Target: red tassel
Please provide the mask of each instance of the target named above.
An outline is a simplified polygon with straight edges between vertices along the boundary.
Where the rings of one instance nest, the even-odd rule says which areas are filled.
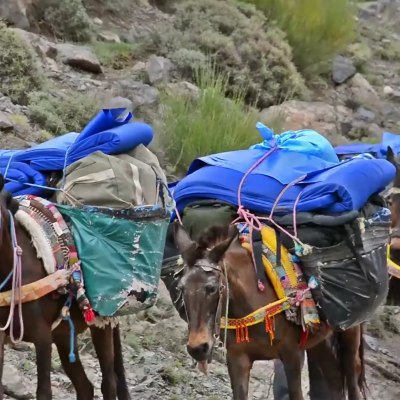
[[[307,330],[305,331],[303,331],[301,336],[300,349],[304,349],[303,348],[307,341],[308,337],[308,335],[309,331]]]
[[[92,309],[88,309],[90,310],[85,311],[85,322],[91,322],[93,321],[95,316],[93,311]]]
[[[261,292],[265,290],[265,287],[261,281],[262,280],[258,280],[258,288]]]

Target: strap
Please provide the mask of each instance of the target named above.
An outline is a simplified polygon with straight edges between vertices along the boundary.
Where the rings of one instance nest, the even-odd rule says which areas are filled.
[[[266,283],[267,281],[266,273],[264,265],[262,258],[263,250],[262,246],[262,242],[260,239],[260,234],[257,230],[253,229],[252,228],[252,232],[251,236],[253,252],[254,253],[254,257],[256,264],[255,266],[258,280],[263,283]]]

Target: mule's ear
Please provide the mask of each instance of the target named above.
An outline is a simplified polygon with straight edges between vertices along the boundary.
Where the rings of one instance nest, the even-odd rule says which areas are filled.
[[[209,252],[208,256],[209,260],[216,264],[220,263],[219,262],[223,257],[226,252],[235,240],[237,240],[239,234],[238,230],[236,226],[230,226],[228,234],[228,238],[221,243],[216,246]]]
[[[174,226],[174,241],[176,246],[181,254],[185,252],[190,249],[193,244],[193,243],[188,234],[186,230],[179,222],[180,221],[175,221]]]
[[[4,186],[4,179],[2,175],[0,173],[0,192],[3,190]]]
[[[397,166],[397,164],[395,156],[393,151],[391,147],[389,146],[388,145],[387,151],[386,160],[393,164],[395,166]]]

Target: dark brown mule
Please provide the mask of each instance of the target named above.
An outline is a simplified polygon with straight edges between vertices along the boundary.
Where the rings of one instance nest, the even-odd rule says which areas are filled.
[[[386,197],[391,211],[392,227],[390,245],[390,258],[398,265],[400,265],[400,168],[397,162],[394,154],[391,148],[389,146],[387,153],[387,160],[391,162],[396,168],[396,175],[393,184]],[[390,304],[400,306],[400,279],[392,277],[389,282],[389,290],[387,299],[387,303]]]
[[[212,227],[203,234],[196,243],[192,242],[186,230],[176,222],[174,227],[175,243],[185,263],[183,275],[178,287],[181,291],[189,325],[188,352],[195,360],[202,364],[210,360],[216,337],[224,335],[224,330],[219,331],[218,303],[222,301],[222,314],[224,316],[228,298],[228,317],[238,319],[278,300],[272,285],[268,283],[263,292],[255,290],[257,279],[251,257],[246,249],[241,246],[236,227]],[[275,337],[272,341],[263,323],[248,328],[249,342],[237,343],[235,332],[228,330],[227,341],[227,361],[234,400],[248,400],[249,375],[254,361],[259,360],[281,359],[287,376],[290,400],[304,400],[301,385],[301,367],[300,352],[301,328],[287,321],[283,313],[275,316]],[[342,374],[337,367],[337,361],[330,348],[323,351],[327,344],[326,338],[333,333],[325,326],[317,333],[308,337],[304,347],[312,355],[317,358],[331,391],[333,400],[343,399],[343,390],[342,377],[344,376],[350,400],[360,400],[365,392],[364,364],[361,344],[362,334],[360,326],[337,335],[336,347],[343,366]]]
[[[71,315],[75,328],[75,349],[76,360],[73,364],[69,361],[70,345],[70,330],[69,325],[65,320],[52,332],[51,327],[53,323],[60,316],[60,312],[67,299],[63,296],[56,298],[52,292],[40,299],[22,304],[22,315],[24,326],[24,332],[23,341],[33,343],[36,351],[38,381],[36,399],[41,400],[52,400],[52,394],[50,377],[52,344],[54,342],[58,350],[61,362],[66,373],[72,382],[76,390],[78,400],[92,400],[94,396],[94,389],[85,372],[79,357],[76,336],[85,331],[87,326],[76,303],[72,304]],[[91,328],[92,339],[99,360],[102,373],[102,393],[105,400],[126,400],[130,398],[125,378],[119,328],[112,329],[109,325],[106,329]],[[8,194],[2,192],[0,196],[1,229],[0,234],[0,284],[6,279],[13,267],[13,249],[10,232],[10,218],[8,210],[14,213],[18,210],[18,203]],[[14,220],[18,245],[22,250],[22,285],[30,284],[43,278],[47,275],[41,261],[37,258],[37,254],[26,231]],[[6,336],[3,332],[0,336],[0,399],[3,399],[4,388],[1,383],[4,360],[4,343]],[[0,324],[4,327],[10,311],[10,307],[0,307]],[[14,315],[14,336],[18,338],[20,330],[18,315]],[[1,290],[3,291],[11,290],[11,281]],[[0,174],[0,191],[4,186],[3,178]],[[7,336],[11,333],[6,331]]]

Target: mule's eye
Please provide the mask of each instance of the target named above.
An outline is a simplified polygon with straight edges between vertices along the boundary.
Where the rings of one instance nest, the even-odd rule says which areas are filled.
[[[218,287],[215,285],[207,285],[205,286],[206,294],[208,295],[212,295],[216,294],[217,290],[218,292]]]

